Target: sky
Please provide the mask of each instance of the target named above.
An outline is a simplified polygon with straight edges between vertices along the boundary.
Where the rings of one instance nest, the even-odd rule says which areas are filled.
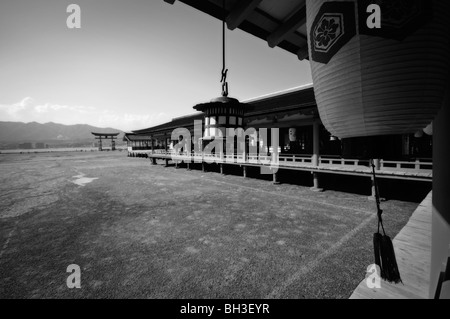
[[[220,21],[180,2],[171,5],[161,0],[0,0],[0,121],[10,121],[73,124],[86,124],[129,131],[150,127],[168,121],[176,117],[194,113],[193,106],[198,103],[206,102],[221,94],[222,44],[222,25]],[[270,49],[266,42],[240,30],[226,31],[226,55],[228,72],[229,96],[244,100],[306,84],[312,83],[309,61],[301,61],[294,55],[279,48]],[[70,3],[79,4],[81,11],[81,29],[68,29],[66,22],[69,15],[66,11]]]

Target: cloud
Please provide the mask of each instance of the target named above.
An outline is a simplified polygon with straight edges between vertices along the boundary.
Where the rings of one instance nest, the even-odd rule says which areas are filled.
[[[2,113],[4,112],[14,117],[17,113],[24,110],[30,105],[33,103],[33,99],[30,97],[26,97],[21,100],[21,101],[9,105],[5,104],[0,104],[0,110]]]
[[[96,109],[93,107],[79,106],[75,106],[63,105],[46,103],[46,104],[34,106],[34,110],[38,113],[46,113],[54,111],[65,110],[67,110],[80,113],[88,113],[95,112]]]
[[[41,123],[52,122],[70,125],[73,124],[87,124],[100,127],[110,127],[128,131],[145,128],[162,123],[171,119],[169,115],[163,112],[146,114],[138,114],[126,112],[122,113],[105,109],[100,109],[92,106],[72,105],[49,103],[37,103],[30,97],[24,97],[21,101],[11,104],[0,104],[0,120],[3,121],[37,122]]]

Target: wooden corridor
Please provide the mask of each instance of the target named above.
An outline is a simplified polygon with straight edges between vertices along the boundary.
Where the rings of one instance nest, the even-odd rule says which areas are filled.
[[[372,171],[368,164],[368,160],[332,158],[324,156],[319,157],[317,166],[313,165],[312,156],[284,155],[280,155],[276,167],[282,169],[307,171],[315,173],[325,173],[371,177]],[[221,157],[203,154],[199,153],[192,156],[182,155],[174,155],[171,151],[159,150],[152,151],[150,150],[128,150],[128,156],[138,156],[154,159],[161,159],[174,162],[193,161],[200,163],[213,163],[228,165],[251,166],[271,166],[271,156],[265,156],[254,154],[247,154],[246,159],[241,155],[232,154]],[[412,162],[390,161],[380,160],[380,168],[376,171],[379,178],[410,180],[432,182],[432,162]]]
[[[368,288],[365,279],[360,283],[349,299],[428,299],[429,295],[431,252],[431,227],[432,205],[432,193],[431,191],[414,212],[408,222],[393,240],[398,266],[403,283],[393,284],[381,280],[381,288]]]

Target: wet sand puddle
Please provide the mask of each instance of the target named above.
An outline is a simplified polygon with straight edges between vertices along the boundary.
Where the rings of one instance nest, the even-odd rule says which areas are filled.
[[[76,184],[80,186],[84,186],[89,183],[99,178],[97,177],[92,177],[94,178],[89,177],[85,177],[85,174],[80,174],[72,177],[77,179],[73,180],[75,181],[71,181],[75,184]]]

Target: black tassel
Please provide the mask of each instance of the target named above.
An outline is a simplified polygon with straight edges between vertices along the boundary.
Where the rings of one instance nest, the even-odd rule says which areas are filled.
[[[384,277],[384,276],[382,272],[381,250],[382,235],[381,234],[377,232],[378,233],[374,233],[373,238],[374,251],[375,259],[375,264],[379,267],[381,274],[379,274],[383,279]]]
[[[398,283],[402,282],[396,260],[393,244],[390,237],[386,235],[383,224],[382,219],[382,212],[383,212],[380,208],[380,200],[377,183],[376,184],[375,166],[372,160],[372,167],[375,190],[375,198],[377,206],[378,228],[377,233],[374,233],[373,239],[375,259],[375,264],[379,266],[381,274],[381,278],[390,282]],[[380,232],[380,225],[383,232],[383,236]]]
[[[392,282],[397,283],[402,282],[401,279],[398,267],[396,260],[394,248],[390,237],[383,234],[381,242],[381,254],[383,269],[382,274],[382,278],[388,281],[388,282]],[[384,276],[386,278],[383,278],[383,274]]]

